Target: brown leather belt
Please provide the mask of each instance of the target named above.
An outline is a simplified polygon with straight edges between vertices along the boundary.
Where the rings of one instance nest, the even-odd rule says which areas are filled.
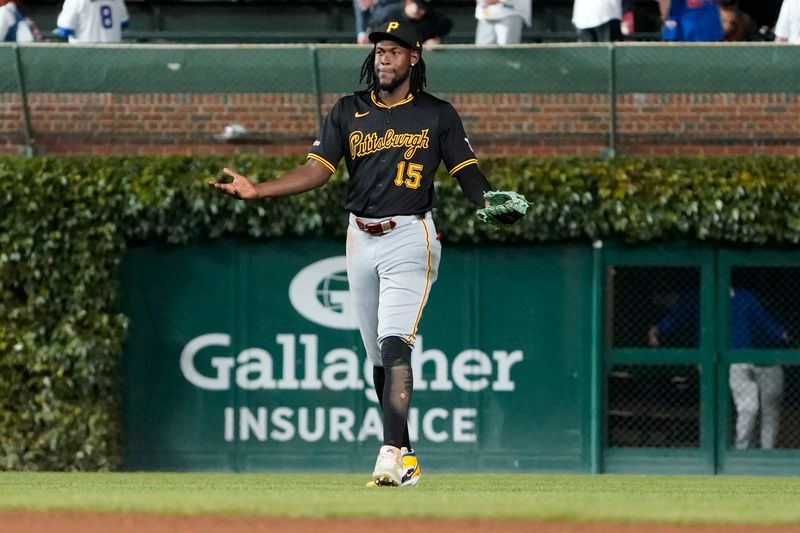
[[[391,218],[371,223],[365,223],[356,217],[356,223],[359,229],[370,235],[377,236],[382,236],[392,231],[396,227],[397,223]]]

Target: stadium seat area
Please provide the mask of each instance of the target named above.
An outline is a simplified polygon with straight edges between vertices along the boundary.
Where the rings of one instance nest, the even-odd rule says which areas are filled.
[[[124,33],[127,42],[233,43],[350,43],[354,41],[354,20],[351,0],[126,0],[131,17],[130,28]],[[562,42],[575,40],[575,33],[571,23],[572,0],[533,0],[533,26],[524,28],[523,42]],[[454,28],[446,43],[473,43],[475,29],[474,12],[474,0],[438,0],[435,5],[454,19]],[[658,21],[656,0],[637,0],[635,9],[637,16],[637,40],[657,39]],[[39,0],[29,3],[29,13],[46,35],[55,27],[62,0]]]

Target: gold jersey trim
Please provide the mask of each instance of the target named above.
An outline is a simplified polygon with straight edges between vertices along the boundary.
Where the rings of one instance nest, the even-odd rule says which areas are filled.
[[[414,340],[422,313],[424,307],[427,299],[430,287],[431,261],[431,253],[429,233],[425,219],[419,219],[424,230],[427,259],[427,266],[425,278],[425,284],[420,304],[410,333],[406,338],[406,344],[412,344]]]
[[[332,172],[330,173],[336,173],[336,168],[332,164],[320,156],[310,152],[307,156],[307,159],[314,159],[322,164]]]
[[[453,175],[465,167],[472,164],[478,164],[478,163],[477,159],[473,158],[465,161],[459,164],[452,168],[449,172],[450,175]]]
[[[404,99],[390,106],[388,106],[378,100],[376,95],[373,90],[370,94],[371,99],[373,103],[377,107],[387,109],[391,109],[398,106],[405,104],[413,100],[414,96],[410,94]]]

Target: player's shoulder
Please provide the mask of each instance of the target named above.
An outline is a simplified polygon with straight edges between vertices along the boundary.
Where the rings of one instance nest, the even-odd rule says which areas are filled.
[[[343,96],[334,104],[334,108],[347,110],[356,108],[359,102],[369,103],[369,91],[364,91],[359,91]]]
[[[87,7],[90,2],[83,0],[65,0],[62,9],[68,11],[72,10],[73,11],[78,11],[82,10]]]
[[[441,111],[446,110],[454,110],[454,108],[450,102],[423,91],[418,94],[415,98],[417,102],[417,105],[427,106]]]
[[[417,106],[446,117],[458,116],[458,113],[451,103],[426,92],[420,92],[415,98]]]
[[[423,91],[415,95],[415,99],[419,105],[427,105],[439,108],[444,107],[452,107],[450,103],[427,92]]]

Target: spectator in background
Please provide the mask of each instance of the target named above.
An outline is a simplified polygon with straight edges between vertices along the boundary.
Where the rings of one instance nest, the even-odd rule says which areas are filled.
[[[720,12],[725,41],[749,41],[759,32],[756,24],[752,17],[740,9],[738,0],[720,0]]]
[[[775,448],[780,422],[780,408],[784,384],[784,375],[781,365],[759,365],[748,363],[732,363],[729,368],[729,385],[736,410],[736,433],[734,445],[736,449],[746,449],[754,446],[755,427],[759,412],[761,410],[760,446],[763,450]],[[759,302],[749,290],[735,286],[730,289],[730,349],[769,348],[789,340],[788,333]],[[653,347],[661,346],[661,335],[678,330],[687,331],[699,329],[699,295],[696,290],[682,295],[671,312],[649,330],[647,338],[648,344]]]
[[[635,31],[635,9],[634,0],[622,0],[622,8],[623,14],[621,24],[621,33],[625,36],[633,35]]]
[[[667,41],[700,42],[711,42],[722,41],[724,35],[721,22],[721,17],[717,0],[659,0],[661,15],[664,22],[662,29],[662,40]]]
[[[780,12],[775,28],[775,41],[793,44],[800,44],[800,0],[784,0]]]
[[[68,39],[70,43],[76,44],[89,43],[116,43],[122,40],[122,30],[128,26],[129,15],[124,0],[65,0],[57,20],[57,29],[53,32],[62,39]]]
[[[735,448],[745,449],[755,446],[754,437],[756,420],[761,410],[760,445],[762,449],[773,449],[777,440],[780,418],[780,407],[784,385],[784,375],[781,365],[758,365],[747,363],[730,364],[729,375],[729,383],[737,413]],[[789,336],[786,330],[767,312],[750,292],[741,288],[731,288],[731,349],[745,349],[753,347],[761,347],[787,341]]]
[[[41,35],[38,29],[31,19],[26,16],[25,8],[22,0],[8,1],[10,0],[0,0],[0,41],[11,42],[33,42],[41,40]]]
[[[760,28],[766,27],[773,28],[778,17],[781,8],[782,0],[739,0],[740,8],[751,16],[755,21],[757,26]]]
[[[369,44],[367,28],[370,22],[371,13],[377,8],[399,3],[403,0],[353,0],[356,35],[358,44]]]
[[[368,32],[376,31],[380,28],[384,27],[391,21],[405,22],[411,25],[423,41],[423,45],[429,46],[441,43],[443,37],[447,35],[454,25],[451,19],[431,6],[431,0],[403,0],[402,2],[383,6],[373,11],[368,26]]]
[[[501,45],[520,44],[523,24],[531,26],[531,0],[476,0],[476,7],[475,16],[477,22],[475,43],[479,45],[497,44]]]
[[[621,22],[623,15],[622,0],[574,0],[572,21],[578,31],[578,40],[582,42],[609,42],[622,40]]]

